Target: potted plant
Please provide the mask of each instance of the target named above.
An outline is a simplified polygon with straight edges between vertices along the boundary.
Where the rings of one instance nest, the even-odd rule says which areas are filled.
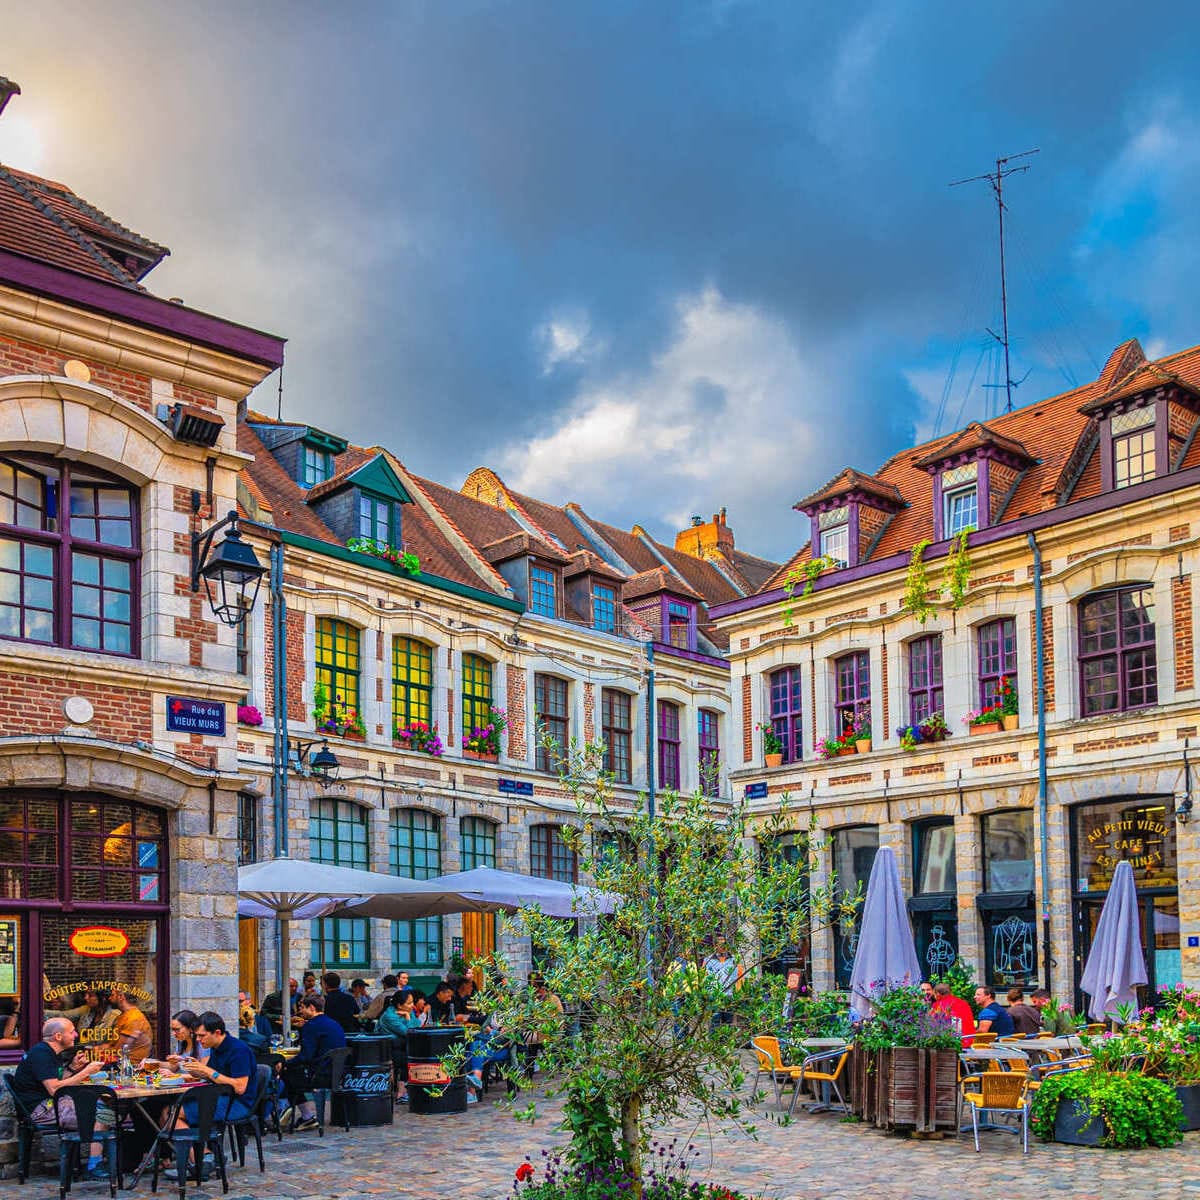
[[[999,704],[979,710],[973,710],[964,716],[963,721],[968,727],[971,736],[998,732],[1002,727],[1002,710]]]
[[[1035,1095],[1031,1112],[1031,1127],[1041,1140],[1110,1148],[1135,1148],[1150,1145],[1168,1147],[1180,1142],[1183,1108],[1171,1084],[1138,1071],[1110,1071],[1097,1064],[1087,1069],[1050,1074],[1042,1082]]]
[[[924,741],[921,724],[909,724],[896,727],[896,735],[900,741],[901,749],[907,752],[914,750]]]
[[[410,721],[395,726],[393,733],[393,740],[400,748],[417,751],[437,757],[444,753],[444,746],[440,738],[436,723],[431,727],[428,723],[419,721]]]
[[[762,735],[765,766],[769,769],[781,766],[783,762],[784,744],[782,739],[769,723],[759,723],[757,727]]]
[[[415,576],[420,573],[419,557],[414,553],[396,548],[385,542],[365,537],[352,537],[347,542],[347,547],[350,551],[383,560]]]
[[[849,755],[857,752],[853,739],[852,732],[848,731],[839,736],[824,738],[817,750],[818,758],[827,759]]]
[[[950,736],[950,731],[942,713],[938,711],[931,714],[920,724],[921,742],[940,742]]]
[[[318,681],[314,686],[312,715],[314,726],[318,731],[333,736],[339,736],[351,740],[364,741],[366,736],[365,725],[356,708],[347,706],[340,695],[330,701],[327,684]]]
[[[848,734],[852,739],[857,753],[869,753],[872,745],[872,734],[870,708],[867,704],[856,706],[852,727]]]
[[[1001,719],[1004,730],[1009,731],[1017,729],[1019,722],[1019,706],[1017,692],[1010,679],[1005,676],[1000,679],[1000,699]]]
[[[489,705],[488,719],[484,725],[475,727],[468,733],[464,733],[462,737],[463,754],[465,758],[494,762],[498,761],[500,750],[500,735],[507,724],[506,714],[504,710]]]
[[[239,724],[245,725],[251,727],[260,727],[263,723],[263,717],[261,711],[256,707],[252,705],[237,705],[237,720]]]
[[[853,1113],[879,1128],[921,1131],[952,1130],[957,1128],[957,1072],[961,1041],[948,1013],[931,1011],[918,986],[903,985],[889,988],[880,980],[871,999],[875,1011],[862,1022],[855,1036],[850,1072]]]

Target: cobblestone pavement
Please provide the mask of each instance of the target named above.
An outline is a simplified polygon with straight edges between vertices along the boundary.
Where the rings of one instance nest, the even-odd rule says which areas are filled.
[[[1078,1200],[1161,1200],[1200,1195],[1200,1133],[1190,1134],[1174,1149],[1116,1152],[1032,1142],[1026,1159],[1015,1136],[1002,1132],[984,1133],[982,1153],[975,1154],[969,1134],[957,1139],[911,1141],[843,1122],[834,1114],[801,1115],[789,1126],[771,1120],[773,1105],[762,1108],[757,1139],[681,1127],[670,1131],[694,1142],[703,1152],[695,1177],[708,1177],[754,1196],[783,1200],[790,1198],[956,1200],[968,1195],[1023,1200],[1058,1195]],[[267,1142],[267,1174],[258,1174],[251,1145],[246,1169],[233,1169],[228,1200],[307,1200],[378,1196],[413,1197],[428,1200],[440,1194],[499,1200],[510,1195],[514,1170],[526,1154],[539,1163],[542,1148],[564,1144],[564,1136],[555,1130],[557,1105],[547,1105],[535,1125],[515,1121],[493,1093],[463,1114],[415,1116],[398,1106],[395,1125],[357,1130],[286,1135],[283,1143]],[[57,1200],[57,1186],[43,1176],[18,1191],[14,1181],[0,1190],[15,1200]],[[77,1184],[72,1194],[78,1200],[107,1200],[107,1187]],[[215,1180],[196,1194],[212,1200],[222,1195]],[[168,1200],[177,1195],[174,1185],[163,1182],[159,1194]],[[148,1179],[127,1196],[150,1195]]]

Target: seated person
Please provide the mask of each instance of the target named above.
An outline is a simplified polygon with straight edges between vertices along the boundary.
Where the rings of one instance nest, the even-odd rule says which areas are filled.
[[[461,1024],[482,1024],[483,1015],[477,1011],[473,1002],[475,994],[478,990],[471,977],[467,976],[459,980],[455,986],[454,995],[455,1021]]]
[[[398,990],[410,991],[414,1001],[414,1013],[418,1019],[420,1025],[424,1026],[432,1023],[429,1001],[424,992],[419,989],[402,988]]]
[[[167,1061],[174,1067],[178,1067],[181,1061],[193,1058],[205,1062],[210,1056],[209,1048],[201,1044],[197,1034],[199,1018],[193,1011],[185,1009],[177,1012],[170,1022],[171,1033],[176,1042],[176,1052],[167,1056]]]
[[[973,1036],[976,1031],[974,1015],[969,1004],[964,1000],[953,993],[949,985],[940,981],[934,988],[936,998],[932,1012],[946,1012],[956,1025],[964,1048],[970,1048],[973,1042]]]
[[[329,1050],[344,1047],[346,1043],[345,1032],[338,1023],[325,1014],[325,998],[318,995],[302,996],[299,1003],[300,1015],[305,1019],[300,1031],[300,1051],[296,1058],[287,1063],[284,1070],[284,1078],[289,1102],[293,1107],[291,1125],[296,1130],[317,1128],[315,1105],[306,1096],[314,1087],[327,1086],[329,1081],[328,1063],[320,1061]]]
[[[1008,1012],[1014,1023],[1014,1032],[1031,1037],[1037,1036],[1041,1029],[1041,1018],[1037,1009],[1025,1003],[1024,988],[1015,985],[1007,992]]]
[[[978,1033],[995,1032],[1000,1038],[1014,1034],[1014,1022],[1007,1009],[996,1001],[994,990],[986,986],[978,986],[975,992],[975,1003],[979,1009],[976,1029]]]
[[[337,973],[329,972],[323,976],[322,981],[325,990],[324,1001],[324,1012],[331,1019],[339,1024],[345,1032],[357,1032],[360,1027],[357,1017],[358,1013],[358,1006],[353,996],[341,989],[341,978]]]
[[[0,999],[0,1048],[20,1048],[22,1044],[19,1028],[19,1012],[17,999],[12,998]]]
[[[389,1034],[393,1038],[392,1055],[396,1081],[396,1099],[401,1102],[407,1101],[406,1087],[407,1069],[407,1035],[409,1030],[420,1027],[420,1019],[415,1013],[412,991],[408,989],[397,990],[392,994],[392,1002],[381,1013],[376,1024],[376,1032]]]
[[[12,1084],[18,1098],[30,1112],[34,1123],[53,1129],[55,1120],[53,1097],[60,1088],[81,1084],[104,1067],[103,1062],[89,1061],[83,1051],[73,1052],[79,1034],[70,1020],[55,1016],[44,1023],[41,1040],[28,1050],[12,1074]],[[89,1178],[108,1179],[108,1174],[101,1166],[100,1143],[92,1143],[89,1150],[88,1169]],[[59,1118],[65,1129],[76,1128],[73,1102],[65,1096],[59,1107]],[[97,1110],[97,1126],[112,1126],[113,1115],[102,1107]]]
[[[456,1023],[455,1016],[454,989],[448,980],[441,980],[436,986],[433,998],[429,1006],[429,1023],[433,1025],[451,1025]]]
[[[118,1056],[124,1052],[135,1065],[140,1064],[150,1053],[152,1042],[152,1033],[149,1021],[141,1011],[129,998],[121,987],[114,987],[109,994],[110,1003],[114,1005],[119,1014],[113,1027],[116,1037],[115,1049]]]
[[[232,1087],[233,1097],[222,1097],[218,1102],[214,1117],[219,1120],[236,1120],[250,1115],[254,1108],[257,1094],[257,1064],[253,1051],[241,1041],[229,1035],[223,1018],[215,1012],[206,1011],[197,1018],[196,1039],[208,1052],[208,1061],[189,1060],[183,1064],[185,1072],[194,1078]],[[198,1122],[198,1100],[190,1099],[184,1102],[176,1124],[176,1128],[195,1127]]]

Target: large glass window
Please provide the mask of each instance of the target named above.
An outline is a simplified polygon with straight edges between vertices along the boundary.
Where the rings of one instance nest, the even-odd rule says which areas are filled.
[[[138,508],[136,490],[107,474],[81,465],[31,455],[0,458],[0,637],[129,655],[137,651]]]
[[[770,718],[772,730],[783,743],[783,761],[787,763],[801,760],[802,754],[802,696],[800,667],[787,667],[773,673],[769,676],[770,696]]]
[[[472,730],[485,728],[489,722],[492,703],[492,662],[477,655],[465,654],[462,661],[462,726],[464,736],[469,736]]]
[[[698,715],[699,772],[701,787],[704,795],[715,797],[720,795],[719,715],[715,710],[700,709]]]
[[[403,728],[414,722],[422,722],[432,727],[433,664],[433,649],[424,643],[408,637],[393,638],[392,689],[393,723],[395,728]]]
[[[836,889],[842,896],[851,897],[864,895],[879,844],[878,826],[864,825],[834,830],[832,837],[832,855]],[[835,981],[839,988],[848,988],[856,954],[862,911],[861,902],[853,915],[839,920],[834,927]]]
[[[557,597],[557,576],[554,570],[534,565],[530,566],[530,611],[546,617],[558,617]]]
[[[941,712],[943,707],[942,639],[940,635],[931,635],[909,642],[909,722],[915,725],[927,720],[933,713]]]
[[[367,870],[369,866],[368,816],[365,808],[347,801],[331,799],[314,799],[310,804],[310,859],[315,862]],[[361,918],[330,918],[311,922],[312,966],[368,967],[370,962],[369,920]]]
[[[681,783],[680,774],[680,746],[681,740],[680,717],[680,709],[678,705],[667,701],[658,701],[658,718],[657,757],[659,784],[663,789],[678,791]]]
[[[1013,618],[1002,618],[980,626],[977,634],[979,703],[980,709],[993,708],[1001,703],[1001,679],[1014,679],[1017,669],[1015,634],[1015,622]]]
[[[940,975],[957,961],[958,941],[957,892],[954,827],[952,820],[937,819],[913,824],[914,871],[915,889],[910,905],[917,954],[928,976]]]
[[[301,450],[301,484],[306,488],[310,488],[331,478],[333,474],[333,458],[329,452],[308,444],[303,444]]]
[[[821,556],[831,559],[839,566],[847,566],[849,559],[849,524],[840,524],[820,531],[820,552]]]
[[[1114,468],[1114,483],[1117,488],[1124,488],[1155,477],[1156,473],[1155,430],[1150,428],[1114,437],[1113,442]]]
[[[550,675],[535,674],[535,711],[538,735],[538,743],[536,749],[536,765],[538,770],[549,772],[557,771],[569,752],[569,727],[568,686],[566,681]],[[550,748],[545,743],[546,738],[553,744]]]
[[[977,495],[976,485],[972,485],[948,492],[944,497],[944,530],[947,539],[965,531],[974,530],[978,524]]]
[[[437,815],[423,810],[410,808],[392,811],[389,818],[389,869],[392,874],[418,880],[429,879],[441,874],[440,821]],[[393,966],[411,969],[439,968],[442,962],[442,922],[439,916],[393,921],[391,934]]]
[[[984,878],[984,891],[977,899],[983,926],[986,983],[996,988],[1033,983],[1037,973],[1037,933],[1034,906],[1034,815],[1032,809],[1013,809],[986,814],[981,819]]]
[[[631,782],[632,703],[629,695],[612,689],[602,689],[602,736],[605,748],[604,757],[604,770],[612,774],[616,782],[627,783]]]
[[[867,651],[858,651],[839,658],[835,663],[836,696],[835,703],[835,732],[837,737],[853,729],[856,716],[861,710],[868,714],[870,709],[870,680],[869,657]]]
[[[531,842],[531,873],[535,876],[568,883],[578,882],[578,856],[563,840],[561,827],[547,824],[532,827],[530,832]]]
[[[598,584],[592,584],[592,609],[593,627],[598,631],[610,633],[616,633],[616,596],[614,588]]]
[[[392,502],[360,491],[359,496],[359,536],[389,545],[398,545],[395,507]]]
[[[1157,703],[1157,681],[1153,592],[1149,586],[1135,585],[1088,596],[1080,604],[1080,662],[1082,713],[1087,716],[1148,706]]]
[[[242,865],[257,862],[259,855],[259,797],[250,792],[241,792],[238,796],[238,864]]]
[[[330,719],[340,725],[362,723],[359,716],[360,694],[360,631],[346,622],[320,616],[316,622],[316,644],[315,681],[327,689]]]
[[[460,819],[460,866],[463,871],[481,867],[496,867],[497,840],[496,825],[480,817],[468,817]],[[489,956],[495,952],[497,944],[497,920],[494,914],[480,913],[464,913],[462,917],[463,952],[470,959]]]

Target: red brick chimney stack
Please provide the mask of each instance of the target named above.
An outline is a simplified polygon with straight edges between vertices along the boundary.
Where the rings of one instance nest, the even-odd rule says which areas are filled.
[[[734,535],[726,522],[726,510],[723,506],[720,512],[713,515],[710,522],[706,523],[699,516],[693,517],[691,526],[677,533],[675,543],[676,550],[702,559],[716,552],[729,556],[734,548]]]

